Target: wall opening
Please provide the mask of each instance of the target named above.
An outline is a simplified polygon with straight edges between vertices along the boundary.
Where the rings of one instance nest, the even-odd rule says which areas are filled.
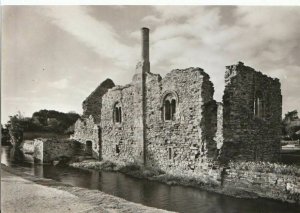
[[[77,141],[75,141],[74,144],[74,153],[77,155],[84,155],[85,153],[85,146],[84,144]]]
[[[87,155],[92,155],[92,141],[86,141],[85,152]]]
[[[168,159],[171,160],[173,159],[173,148],[172,147],[168,147]]]
[[[120,152],[120,150],[119,145],[116,145],[116,153],[119,154]]]
[[[165,96],[163,104],[163,115],[164,120],[172,120],[174,121],[176,117],[176,96],[171,93],[170,93]]]
[[[170,102],[171,101],[167,100],[165,102],[165,111],[164,109],[165,113],[165,117],[164,115],[165,119],[166,120],[171,120],[171,116],[170,111],[171,113],[170,108]]]
[[[265,104],[262,92],[258,91],[255,93],[254,104],[254,115],[259,118],[263,118],[265,113],[264,110],[265,110],[264,107],[265,109]]]
[[[113,119],[115,123],[121,123],[122,121],[122,111],[121,106],[119,102],[118,102],[114,105],[113,112]]]

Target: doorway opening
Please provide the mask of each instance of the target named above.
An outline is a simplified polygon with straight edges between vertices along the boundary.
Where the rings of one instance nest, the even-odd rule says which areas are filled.
[[[86,155],[90,155],[91,157],[92,153],[92,141],[86,141],[86,146],[85,151]]]

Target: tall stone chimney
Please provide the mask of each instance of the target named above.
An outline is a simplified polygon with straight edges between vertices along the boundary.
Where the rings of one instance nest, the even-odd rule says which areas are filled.
[[[141,43],[142,41],[142,52],[141,54],[142,58],[142,62],[149,62],[149,29],[144,27],[142,28],[141,29],[142,39]]]
[[[142,29],[141,27],[141,58],[136,67],[136,74],[143,73],[149,73],[150,71],[149,51],[149,32],[150,32],[149,28],[147,28],[143,27]],[[136,77],[138,76],[134,76],[134,78]]]
[[[133,103],[135,111],[134,122],[134,134],[133,136],[136,146],[135,152],[136,150],[135,158],[136,162],[141,164],[146,165],[146,110],[146,95],[147,97],[146,82],[147,76],[150,72],[149,51],[149,29],[144,27],[141,30],[141,59],[138,63],[136,67],[136,72],[134,76],[132,82],[134,86],[133,99]]]

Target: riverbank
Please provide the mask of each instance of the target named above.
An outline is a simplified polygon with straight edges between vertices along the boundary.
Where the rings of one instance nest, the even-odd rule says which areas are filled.
[[[168,174],[154,168],[144,168],[138,165],[134,164],[121,165],[108,161],[87,160],[82,162],[74,163],[70,164],[69,166],[80,169],[88,169],[99,171],[107,171],[120,172],[127,175],[132,177],[141,179],[145,179],[162,183],[169,185],[173,185],[188,186],[201,189],[238,198],[258,198],[257,194],[253,192],[249,192],[245,190],[241,189],[229,188],[222,188],[218,182],[210,179],[206,179],[199,177],[189,177],[184,175],[180,176],[176,175]]]
[[[258,197],[292,203],[300,204],[300,168],[296,166],[289,166],[281,164],[269,163],[262,162],[258,163],[254,162],[232,162],[225,168],[220,168],[216,169],[216,173],[220,173],[220,179],[213,179],[205,178],[205,175],[189,176],[182,173],[181,175],[168,174],[154,168],[146,168],[133,164],[121,165],[108,161],[99,162],[99,161],[88,160],[82,162],[69,164],[70,166],[81,169],[90,169],[100,171],[113,171],[120,172],[133,177],[146,179],[163,183],[170,185],[174,185],[189,186],[206,190],[238,198],[258,198]]]
[[[1,175],[2,212],[41,212],[45,213],[70,212],[82,212],[86,213],[99,212],[160,212],[169,212],[167,211],[158,209],[127,201],[123,199],[109,195],[97,190],[90,190],[61,183],[50,179],[40,178],[17,171],[2,164],[1,167],[2,170]]]

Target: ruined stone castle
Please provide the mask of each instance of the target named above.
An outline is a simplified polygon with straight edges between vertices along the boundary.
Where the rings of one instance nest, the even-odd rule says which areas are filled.
[[[75,131],[71,138],[80,142],[85,148],[86,152],[101,160],[109,160],[117,162],[137,162],[149,166],[156,167],[168,172],[173,170],[194,172],[200,171],[212,162],[226,162],[230,160],[265,161],[277,161],[280,150],[280,126],[282,110],[282,98],[279,80],[267,76],[240,62],[235,65],[227,66],[225,73],[225,88],[222,103],[218,103],[213,99],[214,87],[208,74],[200,68],[177,69],[170,72],[163,78],[158,74],[150,73],[149,48],[149,29],[142,27],[142,55],[141,60],[136,67],[136,72],[130,84],[123,86],[115,85],[113,81],[108,79],[101,83],[83,102],[83,116],[75,123]]]

